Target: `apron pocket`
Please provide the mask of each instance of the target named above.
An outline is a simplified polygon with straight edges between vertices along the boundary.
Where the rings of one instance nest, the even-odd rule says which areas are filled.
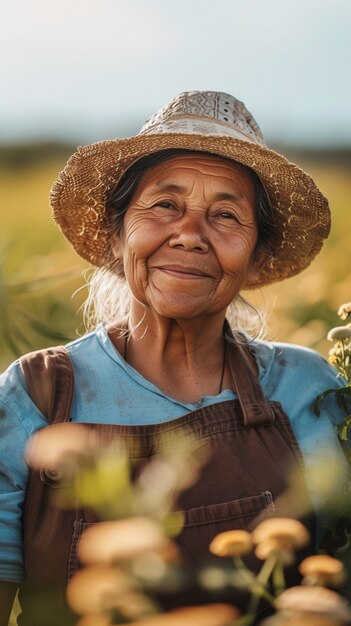
[[[198,507],[183,511],[184,519],[183,528],[176,541],[186,559],[196,563],[203,562],[211,558],[208,548],[213,538],[221,532],[239,529],[252,530],[256,523],[267,517],[274,517],[275,511],[272,493],[268,490],[257,495],[221,503]]]
[[[201,525],[231,522],[235,523],[232,529],[241,528],[239,529],[251,527],[252,519],[263,512],[267,511],[268,516],[274,514],[275,509],[273,501],[273,497],[271,491],[265,491],[258,495],[252,496],[223,503],[215,504],[193,508],[183,512],[185,520],[184,527],[199,526]]]

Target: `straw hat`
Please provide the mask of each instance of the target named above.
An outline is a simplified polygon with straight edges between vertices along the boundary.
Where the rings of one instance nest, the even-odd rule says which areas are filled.
[[[281,155],[267,147],[257,123],[241,101],[227,94],[218,92],[194,91],[181,94],[146,121],[139,134],[131,138],[107,140],[79,148],[72,156],[52,187],[50,199],[54,218],[77,252],[85,259],[97,266],[109,265],[113,259],[110,245],[111,231],[107,220],[106,201],[119,180],[130,166],[141,157],[166,149],[179,148],[194,151],[203,151],[234,160],[253,169],[259,176],[268,193],[275,215],[276,245],[273,257],[268,260],[255,281],[245,286],[250,288],[271,283],[299,273],[308,266],[320,250],[330,230],[330,213],[328,203],[309,175]]]

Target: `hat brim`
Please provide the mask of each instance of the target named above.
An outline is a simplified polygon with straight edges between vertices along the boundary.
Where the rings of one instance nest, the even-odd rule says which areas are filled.
[[[137,160],[146,155],[167,149],[176,148],[210,153],[236,161],[253,169],[261,179],[269,195],[275,217],[276,245],[273,257],[268,258],[253,282],[246,284],[247,289],[262,286],[296,275],[307,267],[319,252],[330,231],[330,212],[327,200],[307,173],[278,153],[264,146],[224,136],[177,134],[176,133],[140,135],[131,138],[101,141],[78,149],[72,156],[52,187],[50,201],[53,212],[53,217],[78,254],[95,266],[108,266],[113,260],[111,245],[111,229],[107,220],[106,201],[125,171]]]

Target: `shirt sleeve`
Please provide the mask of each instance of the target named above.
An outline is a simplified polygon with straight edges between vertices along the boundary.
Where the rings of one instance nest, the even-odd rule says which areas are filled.
[[[18,363],[14,363],[5,373],[0,376],[0,580],[17,583],[23,582],[24,574],[22,548],[22,510],[28,476],[28,469],[24,459],[24,453],[29,437],[40,427],[45,424],[45,420],[33,403],[26,392],[19,368]]]

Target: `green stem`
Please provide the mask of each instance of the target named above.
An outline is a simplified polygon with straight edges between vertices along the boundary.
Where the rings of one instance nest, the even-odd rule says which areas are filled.
[[[273,570],[273,583],[276,597],[277,596],[286,589],[286,584],[283,564],[281,559],[278,556],[276,564]]]
[[[234,556],[233,559],[234,564],[237,570],[241,571],[240,572],[250,585],[250,587],[256,583],[256,578],[249,568],[248,569],[240,556]]]
[[[264,563],[259,573],[256,578],[256,582],[252,586],[251,596],[249,602],[246,616],[247,622],[245,620],[245,625],[249,626],[254,621],[259,603],[262,597],[265,599],[274,607],[275,598],[267,591],[266,586],[279,558],[274,554],[269,557]]]
[[[340,340],[341,349],[342,355],[342,364],[339,368],[339,370],[343,377],[349,382],[348,373],[347,375],[346,366],[345,346],[345,344],[346,340]]]

